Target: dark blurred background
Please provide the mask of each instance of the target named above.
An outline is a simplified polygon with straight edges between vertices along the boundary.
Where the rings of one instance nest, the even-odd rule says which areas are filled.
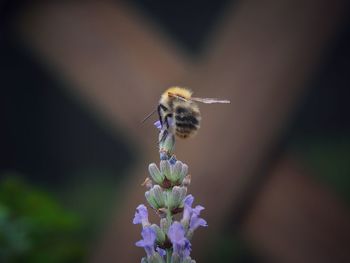
[[[203,126],[197,138],[187,142],[180,142],[176,154],[191,167],[193,175],[200,174],[202,179],[194,179],[191,191],[206,208],[209,228],[200,230],[194,241],[194,257],[200,262],[350,262],[350,121],[350,29],[349,10],[346,1],[291,1],[193,1],[179,2],[134,0],[105,2],[89,1],[53,2],[37,1],[2,1],[0,5],[0,82],[1,90],[0,113],[2,124],[0,131],[0,262],[135,262],[144,252],[132,245],[139,239],[138,227],[131,224],[135,205],[144,201],[143,190],[139,185],[147,174],[147,164],[157,160],[156,133],[151,121],[141,127],[140,121],[155,106],[162,91],[170,85],[189,85],[198,96],[230,98],[231,106],[203,106]],[[206,193],[222,191],[216,198]]]

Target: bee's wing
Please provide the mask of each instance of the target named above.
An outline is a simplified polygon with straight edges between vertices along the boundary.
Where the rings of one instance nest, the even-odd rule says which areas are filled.
[[[230,101],[229,100],[225,100],[213,98],[202,98],[192,97],[191,100],[199,102],[208,104],[217,103],[230,103]]]

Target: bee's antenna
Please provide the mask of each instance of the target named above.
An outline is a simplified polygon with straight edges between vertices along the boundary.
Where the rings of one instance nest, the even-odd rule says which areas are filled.
[[[149,118],[158,110],[156,109],[154,110],[145,117],[141,122],[142,124]]]

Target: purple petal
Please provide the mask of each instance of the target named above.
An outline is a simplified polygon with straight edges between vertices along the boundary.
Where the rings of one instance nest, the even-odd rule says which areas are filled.
[[[141,248],[145,247],[145,243],[144,240],[140,240],[138,241],[134,244],[138,247],[143,247]]]
[[[203,206],[198,205],[193,209],[192,210],[193,214],[197,215],[198,216],[199,216],[201,211],[205,209]]]
[[[161,123],[159,120],[155,122],[154,125],[156,128],[160,130],[162,127]]]
[[[186,225],[187,226],[189,222],[192,212],[192,208],[190,206],[186,206],[184,207],[183,216],[181,222],[182,223]]]
[[[190,254],[191,250],[191,244],[189,240],[185,237],[185,232],[184,228],[182,224],[176,221],[175,221],[170,227],[168,231],[168,236],[170,240],[173,245],[173,253],[177,254],[183,259],[187,258]]]
[[[148,216],[148,212],[146,206],[142,204],[140,204],[136,209],[135,215],[133,220],[133,224],[142,224],[143,226],[148,225],[149,225]]]
[[[175,164],[177,161],[176,157],[174,155],[170,157],[172,158],[169,159],[169,161],[171,165],[175,165]]]
[[[184,228],[182,224],[176,221],[175,221],[170,227],[168,231],[168,236],[170,240],[173,245],[174,252],[181,253],[182,253],[182,249],[184,246],[187,239],[185,237],[185,232]]]
[[[190,206],[191,207],[193,203],[194,199],[194,197],[190,194],[191,195],[187,195],[184,200],[184,205]]]
[[[196,230],[199,226],[205,227],[207,226],[207,222],[203,219],[196,216],[192,216],[191,218],[190,225],[190,230],[192,231]]]
[[[168,231],[168,236],[173,244],[184,244],[185,240],[185,231],[182,224],[176,221],[170,226],[170,227]]]
[[[191,195],[187,195],[184,200],[184,206],[183,217],[181,221],[181,223],[183,223],[186,227],[189,223],[189,221],[192,214],[192,207],[191,207],[194,200],[194,197]]]
[[[165,250],[158,247],[157,247],[156,251],[158,252],[161,257],[165,257],[166,253],[166,251]]]
[[[141,233],[143,239],[135,243],[136,246],[144,248],[148,256],[150,256],[154,254],[154,245],[156,238],[156,233],[154,229],[150,227],[144,227]]]
[[[150,245],[148,246],[154,245],[154,243],[156,239],[156,233],[154,229],[150,227],[146,227],[142,230],[141,234],[146,245]]]
[[[183,253],[185,258],[191,255],[190,254],[190,253],[192,249],[191,248],[191,244],[189,240],[187,240],[186,239],[184,248]]]

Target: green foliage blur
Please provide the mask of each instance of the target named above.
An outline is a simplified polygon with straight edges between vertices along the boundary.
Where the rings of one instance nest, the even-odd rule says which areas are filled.
[[[300,136],[293,139],[291,145],[291,149],[292,151],[307,169],[309,169],[315,178],[319,181],[331,188],[333,192],[346,202],[347,205],[350,205],[350,176],[349,178],[350,170],[350,140],[347,134],[336,133],[338,134],[318,135],[320,136],[313,135],[312,137],[306,136]]]
[[[0,181],[0,262],[33,262],[37,263],[44,262],[81,262],[85,253],[84,249],[85,245],[81,239],[82,223],[79,217],[75,214],[71,212],[65,211],[57,201],[47,193],[37,189],[25,182],[17,176],[4,176]]]

